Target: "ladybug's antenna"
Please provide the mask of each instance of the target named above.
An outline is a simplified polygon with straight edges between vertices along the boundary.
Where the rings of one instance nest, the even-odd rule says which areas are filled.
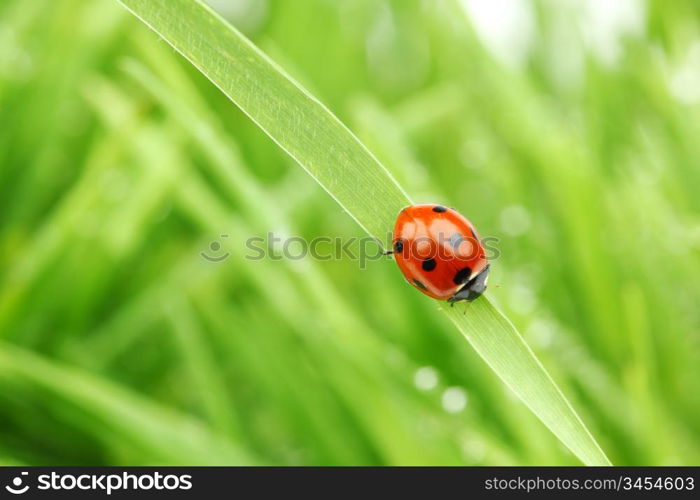
[[[392,250],[386,250],[382,252],[382,255],[393,255],[394,253],[394,251]]]

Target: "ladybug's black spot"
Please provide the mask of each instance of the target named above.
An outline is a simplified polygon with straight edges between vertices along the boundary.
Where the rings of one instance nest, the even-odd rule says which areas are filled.
[[[472,272],[470,267],[467,266],[456,273],[453,279],[453,282],[458,285],[466,283],[471,275]]]
[[[399,239],[395,241],[394,246],[395,253],[402,253],[404,245],[404,243],[402,239]]]
[[[437,205],[432,208],[432,211],[439,213],[442,213],[447,211],[447,208],[443,206]]]
[[[422,263],[422,269],[429,272],[434,270],[436,268],[437,262],[432,258],[425,260]]]
[[[426,286],[421,282],[418,280],[414,279],[413,282],[417,287],[423,290],[427,290]]]

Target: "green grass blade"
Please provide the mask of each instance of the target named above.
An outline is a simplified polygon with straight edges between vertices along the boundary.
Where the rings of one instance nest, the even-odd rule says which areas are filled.
[[[460,308],[444,307],[443,309],[452,321],[464,335],[478,353],[503,381],[544,424],[586,465],[611,465],[605,455],[578,415],[554,381],[510,321],[489,301],[480,299],[469,305],[465,314]]]
[[[248,40],[202,3],[189,0],[175,0],[137,1],[127,0],[120,2],[161,36],[205,75],[311,175],[370,235],[380,235],[382,241],[399,210],[409,203],[408,197],[373,156],[359,141],[325,106],[303,89]]]
[[[400,208],[410,203],[408,196],[379,162],[329,110],[297,84],[253,44],[201,2],[193,0],[119,0],[128,9],[181,53],[235,103],[285,151],[299,163],[369,234],[384,241]],[[446,309],[447,314],[486,362],[506,384],[583,463],[590,465],[609,465],[609,461],[568,401],[510,322],[484,297],[473,304],[464,316],[458,308]]]

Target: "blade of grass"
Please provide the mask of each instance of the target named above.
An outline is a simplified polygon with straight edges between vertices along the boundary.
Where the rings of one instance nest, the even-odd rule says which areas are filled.
[[[382,241],[400,209],[409,203],[408,196],[353,134],[322,104],[298,85],[246,38],[235,30],[203,3],[187,0],[149,2],[126,0],[121,3],[161,36],[192,63],[235,103],[285,151],[301,165],[348,213],[369,235],[379,235]]]
[[[132,13],[162,37],[205,75],[311,175],[367,233],[384,241],[398,211],[410,202],[408,196],[388,172],[349,130],[322,104],[303,89],[252,43],[202,3],[196,0],[118,0]],[[486,362],[506,384],[562,442],[584,463],[590,465],[609,465],[608,459],[568,401],[511,323],[484,297],[472,305],[465,316],[457,309],[446,309],[446,313]]]

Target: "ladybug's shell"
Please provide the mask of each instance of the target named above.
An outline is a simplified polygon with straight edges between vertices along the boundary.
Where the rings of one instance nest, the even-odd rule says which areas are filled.
[[[436,299],[447,300],[453,296],[472,278],[478,275],[488,264],[484,249],[472,224],[456,210],[433,204],[411,205],[401,210],[396,221],[393,234],[393,246],[395,259],[406,280],[420,291]]]

